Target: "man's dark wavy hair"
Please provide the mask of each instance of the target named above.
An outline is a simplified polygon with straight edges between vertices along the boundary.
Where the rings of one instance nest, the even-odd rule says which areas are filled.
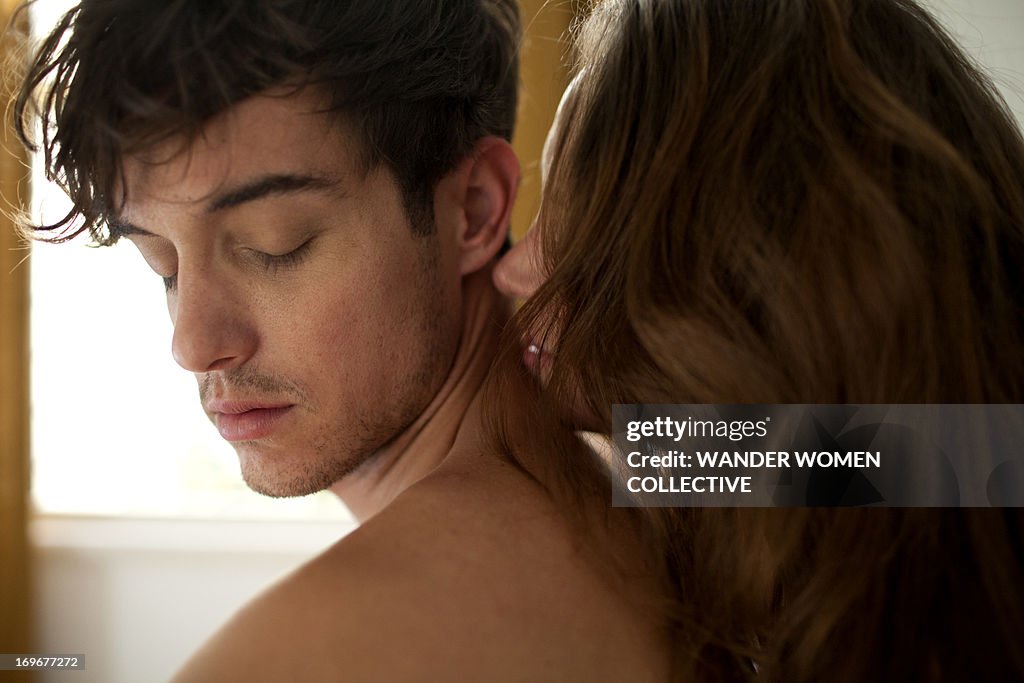
[[[31,149],[43,152],[46,175],[58,182],[73,200],[74,210],[60,220],[28,229],[37,237],[61,243],[87,230],[100,245],[116,242],[105,224],[124,198],[113,196],[122,181],[122,158],[170,139],[181,139],[183,147],[197,138],[204,124],[239,101],[273,87],[314,87],[326,94],[327,110],[345,115],[362,137],[361,167],[368,172],[382,162],[395,174],[414,231],[431,232],[434,185],[485,135],[511,138],[516,110],[520,29],[517,2],[508,0],[80,0],[35,51],[14,105],[17,134]],[[41,140],[30,135],[36,116],[42,119]]]

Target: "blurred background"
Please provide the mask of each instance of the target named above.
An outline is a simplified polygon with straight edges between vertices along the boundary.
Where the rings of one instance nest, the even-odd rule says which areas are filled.
[[[163,286],[129,244],[92,250],[85,239],[63,245],[23,244],[6,218],[0,226],[0,653],[73,653],[86,655],[86,670],[28,675],[0,672],[0,679],[110,683],[166,680],[190,653],[245,600],[348,532],[355,523],[331,493],[291,500],[272,500],[255,495],[242,484],[233,450],[221,440],[200,409],[193,378],[174,365],[169,352],[171,327],[165,311]],[[526,31],[519,123],[515,143],[525,175],[512,224],[518,237],[528,228],[538,200],[540,150],[566,79],[562,36],[583,3],[524,0],[520,4]],[[1024,121],[1024,4],[1019,0],[931,0],[926,2],[991,74],[1020,121]],[[42,177],[39,165],[24,156],[7,125],[0,155],[0,192],[7,208],[31,209],[37,220],[66,214],[68,200]],[[71,4],[68,0],[39,0],[27,17],[33,36],[43,36]],[[2,43],[6,63],[17,58],[17,46],[8,38]],[[18,3],[0,0],[5,26]]]

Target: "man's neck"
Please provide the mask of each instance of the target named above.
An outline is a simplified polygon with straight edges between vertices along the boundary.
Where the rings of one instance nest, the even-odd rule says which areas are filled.
[[[362,467],[331,486],[330,490],[339,496],[357,519],[362,522],[374,516],[405,490],[428,474],[444,461],[456,439],[474,438],[479,428],[479,411],[473,409],[496,350],[500,331],[508,317],[508,303],[491,285],[490,268],[468,277],[463,287],[464,301],[463,329],[458,348],[448,377],[435,396],[416,420]]]

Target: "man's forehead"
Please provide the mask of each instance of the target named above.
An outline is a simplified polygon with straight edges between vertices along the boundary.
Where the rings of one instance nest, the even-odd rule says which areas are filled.
[[[268,177],[319,178],[344,179],[359,173],[361,161],[359,140],[343,115],[323,112],[322,99],[307,91],[286,94],[268,93],[248,98],[210,120],[193,140],[172,138],[124,158],[124,193],[118,187],[116,196],[123,196],[125,210],[140,202],[157,201],[188,204],[208,201],[222,193]]]

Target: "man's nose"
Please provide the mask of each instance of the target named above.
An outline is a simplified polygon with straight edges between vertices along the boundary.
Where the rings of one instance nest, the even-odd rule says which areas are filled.
[[[179,266],[176,289],[171,295],[169,307],[174,327],[171,353],[179,365],[190,372],[199,373],[231,369],[244,363],[256,352],[257,334],[250,320],[251,314],[245,301],[240,300],[226,282],[219,280],[211,270],[202,268],[185,271]]]
[[[496,287],[507,296],[518,299],[525,299],[532,295],[543,282],[539,242],[535,229],[531,229],[529,233],[502,257],[493,270],[493,280]]]

